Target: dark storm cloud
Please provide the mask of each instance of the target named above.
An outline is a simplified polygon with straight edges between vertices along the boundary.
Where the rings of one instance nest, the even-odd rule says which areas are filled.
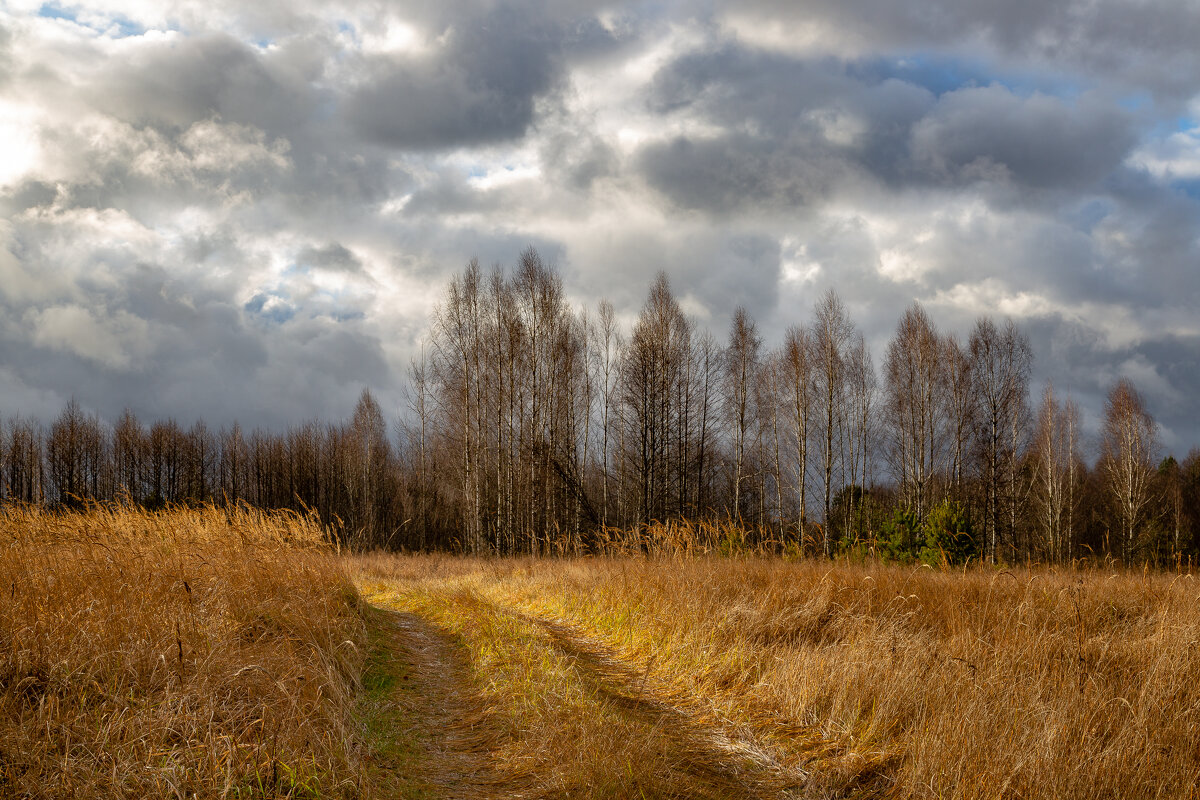
[[[7,304],[6,316],[19,318],[21,324],[0,328],[6,371],[25,385],[52,393],[62,401],[72,396],[111,420],[127,405],[145,417],[205,418],[215,425],[239,419],[245,424],[276,426],[352,405],[356,385],[392,389],[392,378],[378,339],[358,325],[302,314],[277,323],[242,309],[235,297],[236,285],[192,275],[179,278],[156,266],[131,266],[123,270],[120,285],[90,282],[85,303],[65,298],[23,310]]]
[[[371,78],[349,99],[348,117],[365,136],[386,145],[401,148],[440,148],[500,141],[521,136],[532,122],[535,99],[553,89],[564,76],[560,53],[562,32],[534,15],[518,9],[498,6],[485,16],[461,21],[445,33],[447,42],[429,56],[380,57],[371,66]]]
[[[98,72],[89,98],[96,106],[132,124],[182,129],[217,115],[226,121],[247,124],[281,135],[305,124],[312,116],[322,98],[311,82],[320,76],[322,42],[310,39],[290,44],[278,52],[264,54],[227,34],[210,33],[181,39],[173,39],[150,45],[135,58]]]
[[[389,164],[385,155],[369,147],[354,146],[346,120],[337,111],[344,98],[323,83],[327,66],[337,53],[329,37],[320,31],[288,39],[265,51],[220,32],[149,44],[137,57],[98,70],[86,94],[88,104],[131,125],[133,142],[118,142],[111,153],[91,148],[91,174],[66,189],[79,205],[134,207],[147,198],[179,204],[213,202],[240,192],[277,195],[295,216],[322,219],[361,214],[361,206],[378,204],[407,180],[403,167]],[[172,161],[133,174],[139,152],[150,147],[202,162],[171,171]],[[247,152],[247,146],[256,144],[266,152]],[[81,142],[77,150],[87,154],[88,146]],[[149,162],[152,167],[162,164],[162,158]]]
[[[1043,95],[1021,98],[1002,86],[994,86],[963,89],[945,94],[927,116],[915,125],[912,134],[912,153],[915,163],[936,175],[952,181],[987,179],[1010,180],[1036,188],[1076,189],[1094,185],[1118,167],[1137,141],[1131,116],[1110,102],[1089,98],[1073,103]]]
[[[1168,446],[1183,455],[1184,449],[1200,446],[1191,436],[1195,413],[1195,398],[1200,397],[1200,333],[1187,336],[1169,336],[1146,341],[1137,346],[1134,355],[1140,356],[1143,363],[1157,370],[1171,391],[1163,392],[1159,386],[1152,387],[1151,402],[1157,407],[1151,409],[1157,418],[1170,428],[1175,441],[1167,442]],[[1136,381],[1138,376],[1131,377]]]
[[[586,131],[562,129],[546,133],[539,153],[551,178],[575,190],[586,192],[596,180],[617,175],[620,169],[619,156],[615,149],[601,138]]]
[[[747,207],[762,206],[788,207],[799,211],[822,203],[837,184],[844,165],[829,153],[801,145],[788,148],[746,135],[732,134],[713,140],[694,140],[684,137],[647,147],[639,156],[640,165],[650,183],[683,208],[700,209],[721,215]]]
[[[853,116],[871,136],[906,133],[909,126],[923,115],[934,101],[934,95],[923,86],[885,76],[873,78],[858,76],[855,63],[826,58],[804,59],[762,52],[739,45],[723,44],[716,48],[686,54],[664,66],[655,75],[646,98],[651,109],[662,114],[690,108],[725,126],[753,125],[756,130],[775,138],[785,137],[801,126],[809,136],[820,132],[822,119],[813,112],[841,113]]]
[[[1071,191],[1094,186],[1119,167],[1137,142],[1135,118],[1111,100],[1090,94],[1072,101],[1039,93],[1023,96],[1002,85],[956,89],[936,96],[926,88],[890,77],[861,76],[853,64],[827,59],[808,61],[727,46],[713,52],[686,55],[658,71],[648,96],[649,108],[665,117],[686,112],[718,126],[724,132],[695,139],[684,137],[647,147],[639,159],[650,183],[683,207],[727,213],[742,206],[808,207],[822,204],[838,191],[867,177],[893,189],[909,185],[990,183],[1036,190]]]
[[[868,85],[849,75],[844,65],[827,60],[807,61],[762,53],[735,46],[723,46],[713,51],[687,54],[657,72],[646,100],[651,110],[664,116],[691,114],[719,126],[723,134],[680,138],[647,146],[638,159],[651,184],[682,206],[725,213],[743,206],[775,206],[801,209],[822,203],[841,186],[873,173],[877,179],[893,181],[906,169],[909,131],[934,102],[933,94],[921,87],[891,79]]]
[[[312,247],[306,247],[297,254],[296,260],[299,265],[340,272],[356,273],[362,271],[363,265],[360,259],[351,251],[339,243],[335,242],[320,248]]]
[[[785,0],[748,0],[727,6],[729,13],[744,15],[748,24],[775,24],[804,31],[808,25],[828,33],[827,39],[855,50],[911,51],[929,48],[970,49],[987,44],[1012,62],[1033,69],[1054,63],[1081,75],[1111,79],[1126,89],[1144,89],[1176,99],[1191,97],[1200,78],[1200,52],[1194,46],[1200,38],[1200,14],[1191,0],[1165,0],[1148,5],[1114,0],[1016,0],[1008,3],[991,0],[817,0],[799,5]]]
[[[50,205],[58,195],[58,188],[50,183],[38,180],[25,180],[11,187],[8,192],[0,193],[0,216],[8,218],[32,208],[44,207]]]
[[[1125,298],[1154,307],[1175,302],[1200,306],[1200,206],[1200,200],[1170,187],[1159,186],[1143,172],[1132,170],[1115,171],[1107,185],[1119,209],[1097,225],[1095,230],[1106,253],[1106,272]]]

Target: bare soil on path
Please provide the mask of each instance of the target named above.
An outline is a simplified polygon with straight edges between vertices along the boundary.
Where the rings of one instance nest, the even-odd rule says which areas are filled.
[[[505,675],[479,675],[470,661],[469,643],[416,613],[388,608],[376,605],[381,634],[374,663],[395,676],[371,701],[383,713],[370,735],[381,755],[375,764],[379,797],[450,798],[521,797],[789,798],[806,796],[807,774],[781,766],[765,748],[718,720],[699,717],[657,690],[649,668],[639,669],[569,625],[489,603],[486,611],[509,619],[525,641],[535,640],[549,661],[566,666],[555,675],[567,675],[570,696],[587,698],[585,707],[558,708],[553,704],[554,690],[547,693],[544,706],[531,705],[526,718],[514,718],[512,708],[495,708],[506,696]],[[404,744],[389,755],[389,737]]]
[[[375,606],[374,610],[377,636],[365,682],[368,696],[366,713],[376,797],[466,800],[496,795],[504,786],[494,767],[493,754],[502,735],[491,722],[477,692],[470,688],[470,671],[460,649],[448,634],[415,614]]]

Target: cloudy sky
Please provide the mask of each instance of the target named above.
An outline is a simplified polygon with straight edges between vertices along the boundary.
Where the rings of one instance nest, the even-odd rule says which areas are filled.
[[[0,413],[53,417],[70,396],[110,420],[127,406],[142,416],[281,427],[309,417],[346,417],[363,385],[398,410],[408,363],[448,275],[472,258],[509,265],[531,243],[559,267],[573,300],[589,304],[605,294],[631,319],[655,271],[665,268],[687,312],[722,338],[734,306],[745,304],[772,345],[830,285],[838,289],[879,356],[904,307],[918,299],[943,329],[965,334],[979,314],[1009,315],[1031,335],[1036,379],[1075,393],[1095,420],[1105,388],[1120,375],[1134,379],[1161,424],[1164,443],[1181,453],[1200,441],[1200,14],[1192,0],[720,0],[640,3],[335,0],[115,0],[107,3],[0,0]]]

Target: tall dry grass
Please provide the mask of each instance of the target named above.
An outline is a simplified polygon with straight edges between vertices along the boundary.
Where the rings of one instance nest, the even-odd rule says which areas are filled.
[[[356,594],[313,518],[241,509],[178,509],[157,513],[125,508],[97,508],[65,515],[7,505],[0,513],[0,797],[152,797],[351,796],[359,793],[357,755],[352,751],[351,708],[362,661],[363,625]]]
[[[1113,798],[1197,797],[1200,784],[1200,585],[1189,576],[1106,571],[982,570],[939,572],[932,569],[757,558],[622,558],[548,561],[453,561],[434,557],[365,564],[371,575],[426,597],[470,591],[500,608],[564,623],[609,648],[646,679],[647,691],[701,719],[716,720],[758,742],[790,768],[811,774],[807,790],[814,796]],[[562,752],[588,753],[587,741],[559,742]]]

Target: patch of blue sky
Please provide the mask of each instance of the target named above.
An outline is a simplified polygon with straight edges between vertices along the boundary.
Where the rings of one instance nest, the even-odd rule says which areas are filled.
[[[1153,99],[1149,92],[1143,91],[1137,91],[1123,96],[1117,99],[1117,104],[1123,109],[1130,112],[1139,113],[1151,108],[1153,104]]]
[[[848,66],[848,72],[854,77],[871,82],[881,82],[888,79],[895,79],[923,87],[938,96],[961,89],[1000,85],[1019,95],[1039,93],[1066,98],[1077,97],[1083,90],[1083,86],[1069,77],[1048,72],[1006,70],[979,60],[936,53],[912,53],[900,56],[882,57],[863,60]]]
[[[1144,134],[1145,138],[1151,140],[1157,139],[1164,140],[1176,134],[1185,134],[1194,133],[1200,125],[1200,121],[1191,116],[1184,115],[1172,117],[1168,116],[1149,123]],[[1122,104],[1125,109],[1136,112],[1146,112],[1153,113],[1153,108],[1147,105],[1132,107]],[[1149,120],[1154,120],[1152,115]]]
[[[281,276],[285,278],[293,276],[306,276],[311,274],[311,269],[308,265],[291,262],[283,269]]]
[[[994,80],[994,75],[979,63],[932,54],[914,54],[901,57],[877,57],[853,63],[847,68],[851,76],[874,83],[895,79],[921,86],[938,95],[961,88],[989,84]]]
[[[358,319],[364,316],[363,312],[353,307],[355,302],[360,299],[359,293],[352,289],[324,285],[311,287],[307,290],[302,307],[306,314],[325,315],[339,322]],[[296,314],[291,295],[284,287],[288,278],[313,278],[316,271],[310,265],[292,262],[282,271],[280,283],[268,292],[257,294],[243,307],[255,314],[271,316],[272,308],[264,309],[273,297],[281,302],[270,306],[286,306],[289,311],[287,318],[279,321],[286,321]]]
[[[103,31],[112,38],[124,38],[143,35],[147,32],[146,28],[127,19],[122,17],[114,17],[109,20],[110,26]]]
[[[76,12],[70,9],[67,9],[56,3],[44,3],[38,9],[37,16],[50,19],[59,19],[76,22]]]
[[[1090,232],[1100,223],[1115,211],[1115,204],[1110,198],[1093,198],[1076,206],[1065,213],[1063,218],[1071,227],[1084,232]]]
[[[44,18],[64,20],[89,29],[111,38],[124,38],[143,35],[148,31],[145,27],[121,15],[115,15],[102,18],[89,17],[81,21],[77,10],[62,5],[58,3],[44,3],[38,8],[37,16]]]
[[[258,318],[268,322],[281,325],[292,319],[295,315],[295,308],[288,302],[286,297],[276,293],[260,293],[255,294],[242,308]]]
[[[1185,195],[1194,201],[1200,202],[1200,179],[1192,178],[1190,179],[1181,179],[1172,181],[1170,185],[1175,190]]]

